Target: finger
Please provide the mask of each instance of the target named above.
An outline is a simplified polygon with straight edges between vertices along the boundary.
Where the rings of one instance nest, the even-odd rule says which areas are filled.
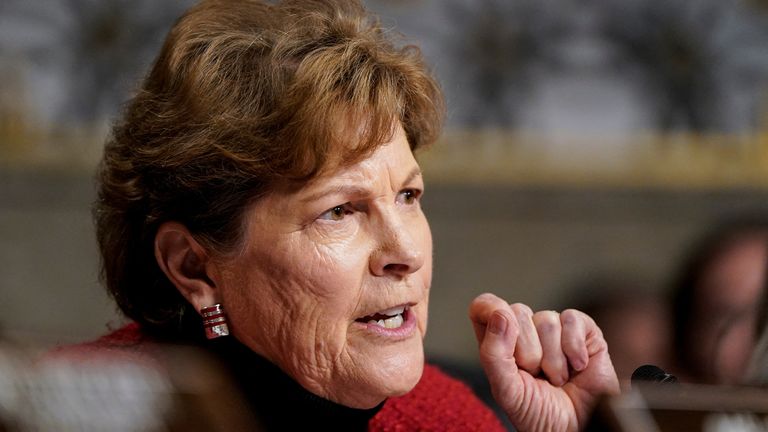
[[[559,314],[554,311],[541,311],[534,314],[533,319],[542,349],[542,353],[541,368],[551,383],[557,386],[563,386],[568,380],[568,364],[562,348],[561,333],[561,324]]]
[[[494,362],[501,361],[510,361],[514,363],[515,359],[514,353],[518,330],[515,319],[511,315],[508,310],[502,309],[494,312],[491,317],[486,327],[486,331],[480,349],[481,357]]]
[[[486,293],[478,296],[471,303],[469,309],[469,316],[473,326],[478,343],[482,343],[485,335],[487,325],[494,311],[508,309],[509,307],[508,303],[502,299],[490,293]]]
[[[479,345],[480,360],[491,387],[492,392],[495,398],[506,411],[510,412],[520,405],[520,396],[525,393],[519,390],[521,384],[515,357],[516,345],[519,333],[518,322],[509,304],[502,299],[492,294],[482,294],[473,300],[469,309],[469,313]]]
[[[518,367],[535,376],[541,371],[542,349],[537,331],[533,321],[533,312],[528,306],[521,303],[516,303],[510,306],[518,324],[519,330],[515,351],[515,356]]]
[[[587,324],[592,321],[590,317],[580,311],[573,309],[567,309],[560,314],[560,320],[562,328],[562,349],[570,364],[575,371],[581,371],[585,369],[589,362],[589,355],[587,347]]]
[[[510,409],[517,404],[517,400],[523,392],[517,391],[520,382],[515,357],[515,345],[518,338],[518,331],[517,322],[509,308],[503,308],[493,312],[489,318],[486,327],[480,346],[480,360],[489,382],[495,399],[504,405],[506,409]]]

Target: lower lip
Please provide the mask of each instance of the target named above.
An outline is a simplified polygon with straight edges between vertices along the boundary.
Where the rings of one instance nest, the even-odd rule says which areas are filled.
[[[404,339],[412,335],[416,328],[416,317],[410,308],[403,313],[403,322],[401,326],[396,328],[387,328],[374,324],[359,322],[355,323],[369,331],[388,338],[397,339]]]

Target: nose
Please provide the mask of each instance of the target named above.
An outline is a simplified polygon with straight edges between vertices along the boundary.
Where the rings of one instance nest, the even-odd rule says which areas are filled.
[[[421,230],[429,230],[425,220],[404,222],[396,212],[381,216],[380,223],[375,226],[373,235],[377,239],[376,246],[370,257],[370,268],[372,273],[377,276],[390,277],[400,279],[420,269],[424,264],[425,254],[422,236],[426,234]]]

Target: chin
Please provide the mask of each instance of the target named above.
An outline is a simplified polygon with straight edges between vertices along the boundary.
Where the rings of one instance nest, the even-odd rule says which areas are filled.
[[[401,350],[397,355],[385,356],[377,362],[366,358],[367,370],[361,371],[364,376],[352,380],[353,384],[349,388],[355,389],[351,392],[340,392],[345,396],[336,402],[350,407],[365,409],[374,407],[389,397],[401,396],[412,390],[418,383],[422,375],[424,367],[424,353],[420,343],[418,350],[413,349],[407,350],[408,354]]]
[[[401,352],[394,356],[387,358],[386,361],[379,363],[375,370],[370,371],[372,377],[375,377],[370,384],[371,388],[371,394],[377,394],[378,402],[374,403],[374,406],[386,398],[401,396],[411,391],[417,384],[421,378],[424,367],[424,355],[422,347],[420,343],[418,349],[412,349],[408,355],[405,355]]]

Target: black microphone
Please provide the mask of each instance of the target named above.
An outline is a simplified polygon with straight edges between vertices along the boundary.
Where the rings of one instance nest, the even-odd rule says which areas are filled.
[[[635,370],[631,376],[631,383],[634,384],[645,382],[653,382],[666,384],[677,383],[677,378],[654,365],[647,364],[639,367]]]

